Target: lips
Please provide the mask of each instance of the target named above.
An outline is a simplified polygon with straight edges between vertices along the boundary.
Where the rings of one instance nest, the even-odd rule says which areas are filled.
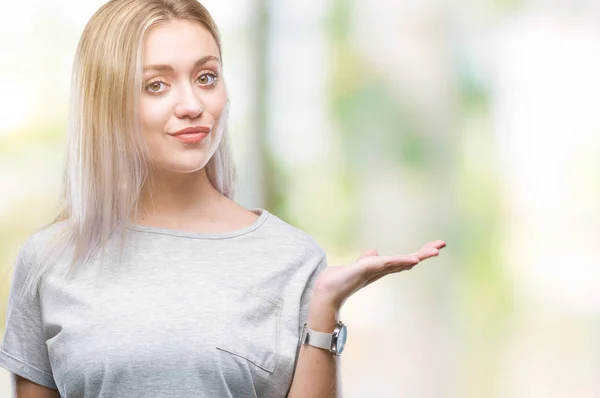
[[[175,139],[181,142],[188,144],[197,143],[203,141],[209,134],[212,128],[201,126],[197,126],[193,127],[190,127],[168,134]]]
[[[199,126],[195,126],[193,127],[189,127],[169,134],[173,136],[179,136],[189,134],[195,134],[202,133],[207,134],[211,131],[211,127]]]

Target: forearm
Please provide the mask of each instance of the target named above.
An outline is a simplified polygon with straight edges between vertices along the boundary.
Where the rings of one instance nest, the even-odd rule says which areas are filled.
[[[335,398],[343,396],[339,374],[341,358],[323,349],[307,345],[302,345],[288,398]],[[332,332],[338,319],[338,312],[334,307],[320,303],[316,300],[311,300],[307,323],[309,328],[317,331]]]

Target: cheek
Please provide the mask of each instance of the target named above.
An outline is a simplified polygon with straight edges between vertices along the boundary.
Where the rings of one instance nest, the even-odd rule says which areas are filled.
[[[141,123],[144,128],[144,132],[146,132],[146,128],[151,125],[152,125],[152,112],[151,105],[146,101],[141,101],[140,106],[140,113],[139,115]]]
[[[216,123],[224,110],[227,104],[227,93],[224,87],[222,85],[219,90],[212,93],[210,100],[206,100],[204,104],[205,106],[205,110],[209,112],[213,117]]]
[[[142,125],[145,129],[152,129],[161,128],[164,126],[165,118],[165,112],[169,113],[167,107],[159,101],[154,101],[147,99],[140,102],[140,120]]]

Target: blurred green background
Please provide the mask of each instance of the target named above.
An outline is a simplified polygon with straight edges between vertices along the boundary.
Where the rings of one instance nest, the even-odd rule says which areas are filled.
[[[247,207],[263,207],[313,236],[327,252],[330,266],[346,264],[371,247],[386,255],[412,252],[428,240],[445,239],[449,245],[440,256],[406,273],[388,276],[350,298],[341,315],[349,327],[349,341],[341,364],[345,397],[600,397],[600,257],[597,250],[600,233],[600,4],[596,1],[305,0],[301,2],[255,0],[203,1],[216,20],[223,36],[224,75],[231,97],[231,131],[240,180],[237,201]],[[3,330],[11,270],[19,245],[37,228],[48,222],[57,203],[67,120],[71,64],[77,42],[87,20],[104,1],[34,1],[10,3],[10,15],[0,26],[0,268],[0,317]],[[8,374],[0,369],[0,396],[9,396]]]

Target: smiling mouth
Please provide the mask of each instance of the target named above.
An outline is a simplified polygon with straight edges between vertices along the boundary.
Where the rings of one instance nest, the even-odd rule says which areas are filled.
[[[175,136],[186,134],[199,133],[204,133],[208,134],[211,130],[211,127],[205,126],[195,126],[191,127],[188,127],[175,132],[168,134]]]
[[[209,134],[209,133],[200,132],[197,132],[193,133],[186,133],[174,135],[171,135],[173,138],[181,142],[186,143],[198,143],[204,140]]]

